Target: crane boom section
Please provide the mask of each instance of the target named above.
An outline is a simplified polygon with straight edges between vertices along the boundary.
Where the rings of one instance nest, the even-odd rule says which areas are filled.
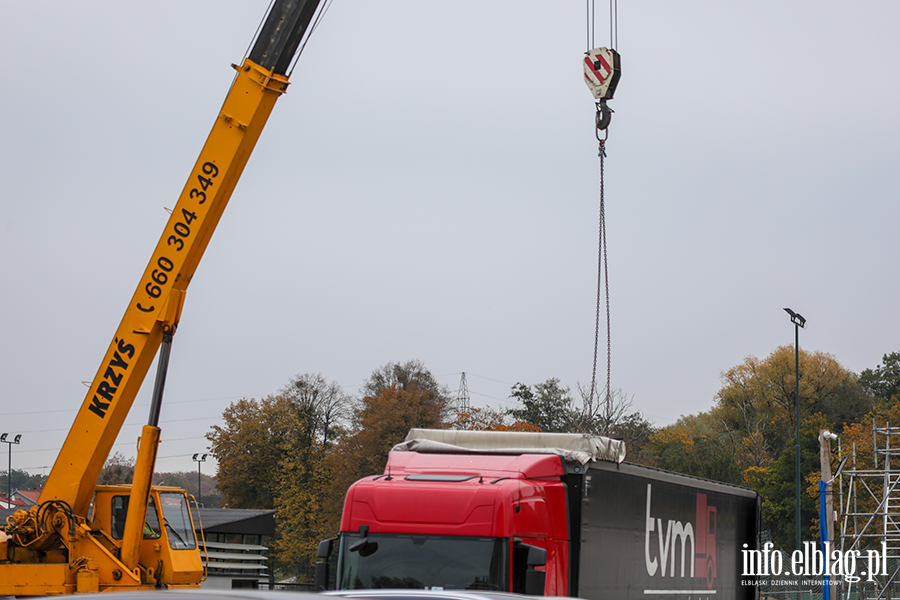
[[[85,397],[40,496],[39,505],[16,511],[0,530],[0,595],[27,596],[173,587],[197,587],[205,571],[185,490],[151,485],[160,431],[157,426],[169,345],[178,324],[188,286],[278,97],[288,89],[288,69],[310,28],[320,0],[273,0],[250,53],[239,68],[222,106]],[[162,344],[161,361],[148,424],[143,429],[133,486],[96,486],[96,481],[148,371]]]
[[[237,70],[237,75],[120,324],[90,387],[40,496],[40,501],[59,500],[67,502],[77,514],[87,514],[97,479],[165,334],[173,331],[177,326],[187,287],[277,99],[287,89],[288,79],[247,59]]]

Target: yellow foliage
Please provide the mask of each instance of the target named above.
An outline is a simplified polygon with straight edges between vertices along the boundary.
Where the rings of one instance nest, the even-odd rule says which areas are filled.
[[[721,372],[723,386],[717,394],[716,410],[726,428],[740,434],[742,451],[746,454],[747,463],[763,467],[781,454],[794,438],[797,410],[797,379],[796,350],[791,344],[776,348],[765,360],[750,355],[741,364]],[[869,410],[871,403],[856,383],[855,376],[840,364],[831,354],[800,349],[799,354],[799,398],[801,423],[815,413],[822,413],[830,423],[836,424],[858,418]]]
[[[510,422],[506,414],[488,407],[469,407],[464,409],[457,409],[453,420],[450,425],[452,429],[478,431],[506,431],[529,432],[542,432],[541,428],[533,424],[518,420]]]
[[[758,490],[763,488],[765,484],[764,482],[770,477],[772,471],[771,467],[751,466],[744,471],[744,484],[748,487]]]
[[[681,421],[674,425],[660,429],[651,436],[651,443],[655,446],[660,447],[675,444],[682,446],[685,450],[690,451],[694,443],[694,439],[690,431]]]

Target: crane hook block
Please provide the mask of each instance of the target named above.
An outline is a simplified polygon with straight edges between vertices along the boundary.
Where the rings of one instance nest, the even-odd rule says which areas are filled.
[[[609,100],[613,98],[620,76],[620,55],[614,50],[601,47],[586,52],[583,62],[585,81],[595,99],[600,100]]]

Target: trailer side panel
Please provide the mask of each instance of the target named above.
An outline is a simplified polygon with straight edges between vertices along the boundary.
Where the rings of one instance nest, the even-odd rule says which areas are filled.
[[[629,464],[592,463],[587,475],[582,496],[580,539],[577,556],[571,557],[578,563],[579,581],[570,594],[591,599],[614,598],[624,600],[752,600],[756,595],[756,587],[744,584],[751,578],[742,577],[742,550],[758,548],[758,494],[751,490]]]

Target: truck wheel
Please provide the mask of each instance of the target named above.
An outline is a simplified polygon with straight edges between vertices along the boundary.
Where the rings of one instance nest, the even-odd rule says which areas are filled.
[[[707,575],[707,582],[708,590],[712,590],[713,588],[714,572],[713,561],[712,557],[708,557],[707,562],[707,569],[706,567]]]

